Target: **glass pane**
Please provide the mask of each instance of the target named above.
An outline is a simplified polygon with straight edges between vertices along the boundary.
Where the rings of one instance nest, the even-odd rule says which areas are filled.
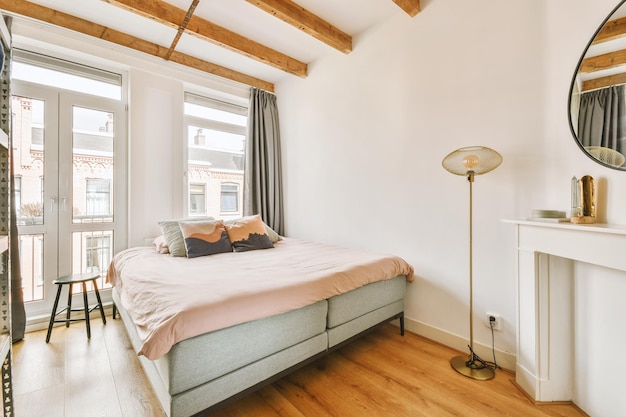
[[[243,154],[245,141],[245,135],[226,132],[193,126],[189,126],[188,129],[189,148],[196,147],[207,149],[219,150],[231,152],[237,152]]]
[[[189,206],[189,215],[196,215],[200,214],[194,211],[199,207],[194,205],[193,190],[200,186],[204,188],[203,204],[207,204],[203,214],[217,218],[225,218],[224,213],[228,213],[228,217],[235,217],[240,214],[239,189],[243,186],[244,172],[244,150],[245,136],[201,127],[188,125],[188,165],[189,181],[195,188],[190,185]],[[226,189],[221,188],[223,182],[227,182]]]
[[[221,196],[221,211],[226,212],[234,212],[238,211],[237,200],[237,194],[230,192],[223,192]]]
[[[105,282],[106,271],[111,260],[113,251],[112,247],[113,243],[113,230],[106,230],[104,231],[85,231],[72,233],[72,273],[76,274],[81,273],[100,273],[101,277],[98,281],[98,288],[109,288],[112,286]]]
[[[217,121],[245,127],[247,124],[247,116],[199,105],[185,102],[184,107],[184,114],[215,121]]]
[[[73,223],[113,222],[113,176],[114,120],[113,113],[73,106]]]
[[[12,112],[13,118],[12,133],[14,160],[14,174],[17,180],[15,185],[19,187],[16,197],[17,219],[18,225],[41,225],[44,221],[43,199],[44,151],[45,134],[44,129],[44,101],[26,97],[12,96]]]
[[[43,300],[44,285],[42,268],[43,264],[43,244],[44,234],[37,234],[35,235],[19,235],[19,252],[24,302]]]
[[[26,81],[65,89],[112,99],[121,100],[121,86],[108,83],[81,76],[15,61],[12,64],[11,74],[12,78]]]

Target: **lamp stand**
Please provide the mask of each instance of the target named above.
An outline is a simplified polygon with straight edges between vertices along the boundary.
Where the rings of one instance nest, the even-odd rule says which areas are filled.
[[[469,185],[469,311],[470,341],[469,348],[470,352],[469,356],[457,356],[452,358],[450,362],[452,368],[461,374],[468,377],[479,380],[487,380],[492,379],[495,375],[494,370],[488,367],[483,360],[474,353],[473,344],[473,258],[472,243],[473,237],[472,220],[473,216],[472,209],[472,185],[474,181],[474,171],[467,171],[467,178]]]

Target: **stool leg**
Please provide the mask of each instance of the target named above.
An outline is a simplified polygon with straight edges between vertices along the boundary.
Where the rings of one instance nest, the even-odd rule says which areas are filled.
[[[71,316],[72,295],[73,291],[73,285],[71,282],[69,285],[68,301],[67,304],[66,323],[66,328],[69,328]]]
[[[93,282],[94,291],[97,299],[98,307],[100,310],[101,317],[104,325],[105,324],[106,326],[106,320],[104,311],[101,299],[97,285],[97,283],[95,279],[91,282]]]
[[[61,292],[62,285],[58,285],[58,288],[53,307],[51,315],[46,338],[46,343],[48,343],[50,339],[52,329],[54,321],[56,314],[56,310],[58,305],[59,299]]]
[[[85,314],[85,318],[87,333],[88,339],[90,339],[91,335],[90,329],[89,312],[89,308],[87,294],[87,289],[86,282],[82,282],[83,296],[84,308]]]
[[[113,303],[112,306],[112,317],[114,321],[116,318],[117,312],[117,308],[115,303]]]

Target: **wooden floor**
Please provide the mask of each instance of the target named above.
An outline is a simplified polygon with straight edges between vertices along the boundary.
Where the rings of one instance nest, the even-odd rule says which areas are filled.
[[[410,333],[401,338],[396,327],[387,325],[314,363],[216,413],[214,417],[321,417],[325,416],[352,417],[382,416],[386,417],[455,416],[533,417],[562,416],[582,417],[587,415],[572,405],[535,405],[513,385],[513,374],[497,370],[496,378],[489,381],[475,381],[457,374],[449,365],[449,359],[457,352]],[[14,388],[15,416],[20,417],[103,417],[113,416],[136,417],[160,417],[164,415],[143,373],[126,335],[121,321],[108,318],[106,327],[98,320],[92,320],[92,341],[87,341],[84,325],[76,322],[69,328],[55,327],[49,344],[45,343],[45,331],[26,334],[25,340],[14,345]]]

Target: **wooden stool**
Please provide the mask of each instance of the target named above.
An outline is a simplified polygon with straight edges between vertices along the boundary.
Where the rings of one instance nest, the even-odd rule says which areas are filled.
[[[71,322],[85,320],[88,340],[91,336],[89,316],[90,312],[96,309],[100,309],[100,312],[103,323],[106,324],[106,320],[103,307],[97,285],[96,281],[101,275],[97,273],[88,273],[84,274],[77,274],[65,276],[52,281],[58,286],[58,288],[51,315],[45,343],[49,342],[54,323],[64,322],[68,328]],[[82,283],[83,301],[83,308],[77,309],[72,309],[72,296],[73,284]],[[65,284],[69,284],[68,301],[66,307],[57,312],[58,304],[62,289]],[[87,284],[88,280],[92,282],[97,301],[96,305],[89,307],[87,293]],[[71,319],[71,311],[84,311],[84,317]],[[64,312],[66,312],[66,319],[56,319],[57,316]]]

